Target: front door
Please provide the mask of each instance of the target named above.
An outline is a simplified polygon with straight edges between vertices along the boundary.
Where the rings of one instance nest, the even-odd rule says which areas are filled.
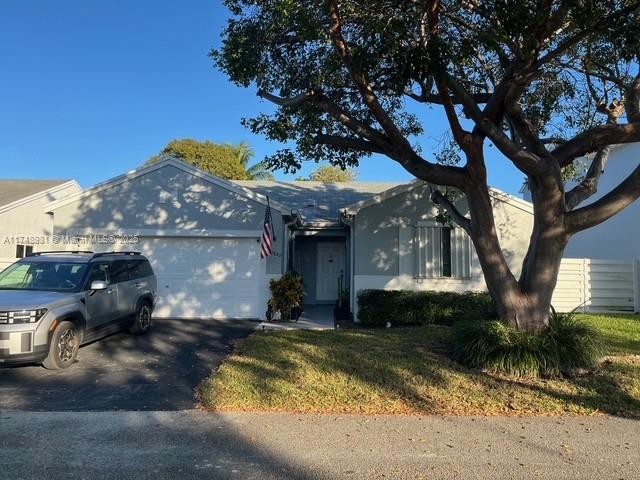
[[[317,270],[316,301],[337,301],[338,297],[338,278],[345,273],[345,244],[336,242],[319,242],[317,245]]]

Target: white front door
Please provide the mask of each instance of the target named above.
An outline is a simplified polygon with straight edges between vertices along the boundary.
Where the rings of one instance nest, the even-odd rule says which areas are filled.
[[[345,243],[323,242],[317,243],[317,268],[316,301],[336,301],[338,298],[338,280],[341,274],[346,280],[345,269]]]

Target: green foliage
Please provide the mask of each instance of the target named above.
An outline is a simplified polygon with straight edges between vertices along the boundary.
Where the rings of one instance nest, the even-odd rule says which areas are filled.
[[[357,177],[357,172],[352,169],[344,169],[337,166],[329,165],[320,167],[314,171],[309,176],[309,180],[326,183],[347,182],[353,182]]]
[[[482,368],[495,373],[503,373],[520,377],[554,376],[596,366],[603,354],[602,342],[597,330],[581,321],[573,314],[558,314],[554,313],[547,328],[540,332],[525,332],[497,320],[483,321],[469,320],[455,324],[452,339],[454,358],[464,365],[475,368]]]
[[[534,79],[522,93],[519,104],[537,135],[568,137],[606,119],[598,109],[584,72],[591,72],[591,83],[596,96],[621,98],[618,84],[626,83],[635,71],[640,42],[640,30],[628,1],[613,1],[523,2],[444,0],[438,3],[439,19],[437,36],[424,38],[430,2],[340,1],[342,34],[349,47],[351,63],[367,76],[381,104],[406,138],[417,141],[425,125],[434,125],[431,114],[419,118],[408,105],[416,96],[408,97],[406,92],[437,94],[432,78],[445,70],[472,94],[490,91],[512,72],[510,67],[531,64],[564,44],[572,45],[565,54],[541,64]],[[331,41],[328,3],[312,0],[225,0],[232,16],[224,30],[222,48],[210,52],[215,64],[236,84],[246,87],[253,86],[288,98],[314,90],[321,93],[361,124],[379,128],[379,124],[366,106]],[[304,160],[326,160],[342,166],[354,166],[369,153],[317,143],[312,140],[319,132],[353,138],[358,136],[337,119],[312,104],[305,104],[299,108],[284,106],[271,113],[245,120],[245,126],[277,142],[295,142],[295,148],[286,148],[268,158],[269,165],[296,171]],[[456,163],[458,154],[452,149],[446,149],[437,155],[447,164]],[[606,18],[615,18],[605,28],[593,29]],[[592,32],[576,41],[571,40],[582,32]],[[603,80],[614,75],[615,82]]]
[[[280,312],[283,320],[288,321],[291,316],[291,310],[296,307],[301,307],[305,293],[301,277],[287,272],[279,279],[272,279],[269,286],[272,295],[271,300],[271,305],[274,310]]]
[[[438,324],[450,325],[460,320],[469,319],[480,320],[493,318],[497,316],[494,303],[490,296],[486,293],[467,292],[463,293],[430,291],[416,292],[397,290],[363,290],[358,293],[358,319],[363,325],[377,327],[385,326],[388,322],[395,326],[409,326],[413,325]]]
[[[273,177],[264,162],[260,162],[247,169],[248,162],[254,155],[253,151],[249,145],[243,142],[237,145],[227,144],[218,144],[208,141],[201,142],[193,139],[172,140],[158,155],[148,160],[146,164],[149,165],[169,156],[174,156],[210,174],[226,179],[238,180],[265,179],[272,179]]]

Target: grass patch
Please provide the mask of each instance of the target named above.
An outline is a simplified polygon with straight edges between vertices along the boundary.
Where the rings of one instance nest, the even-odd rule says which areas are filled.
[[[601,333],[605,341],[606,359],[593,374],[568,380],[556,379],[520,379],[465,368],[450,360],[447,351],[451,332],[449,327],[433,325],[424,327],[382,330],[296,331],[257,333],[246,340],[202,386],[201,394],[204,405],[212,409],[242,411],[282,411],[320,413],[496,415],[547,415],[607,413],[624,416],[640,417],[640,318],[634,316],[620,317],[583,315],[582,319]]]

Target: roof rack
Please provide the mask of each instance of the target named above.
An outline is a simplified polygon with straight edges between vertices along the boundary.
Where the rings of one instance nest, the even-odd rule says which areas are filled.
[[[92,254],[95,252],[91,251],[85,251],[75,250],[73,251],[44,251],[34,252],[28,255],[25,256],[28,257],[35,257],[45,255],[57,254],[62,255],[67,254],[65,255],[74,254]]]
[[[94,253],[91,259],[100,258],[100,257],[117,255],[132,256],[138,256],[143,254],[141,252],[133,251],[113,251],[111,252],[104,252]]]

